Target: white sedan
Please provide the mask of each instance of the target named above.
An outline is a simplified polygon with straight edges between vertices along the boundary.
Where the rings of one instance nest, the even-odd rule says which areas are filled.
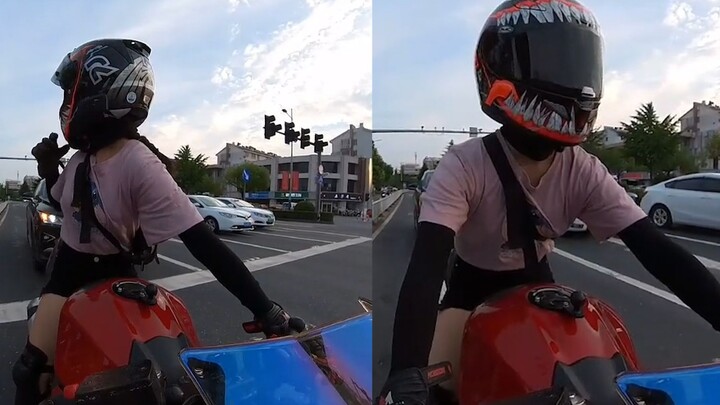
[[[250,213],[255,227],[265,227],[275,225],[275,217],[272,211],[254,207],[251,203],[237,198],[220,197],[216,199],[230,207],[240,209]]]
[[[587,225],[582,221],[579,219],[575,219],[568,229],[567,232],[586,232],[588,229]]]
[[[199,212],[203,217],[206,223],[214,232],[252,230],[253,228],[253,222],[250,213],[242,210],[227,207],[225,204],[212,197],[199,195],[189,195],[188,197],[192,203],[196,206]]]
[[[651,219],[656,226],[666,228],[676,225],[687,225],[720,230],[720,173],[696,173],[677,177],[646,188],[646,193],[643,197],[640,205],[643,210]]]

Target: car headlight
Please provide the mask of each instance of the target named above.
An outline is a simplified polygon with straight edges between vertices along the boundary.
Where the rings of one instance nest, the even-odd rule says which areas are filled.
[[[224,217],[228,218],[232,218],[237,216],[235,215],[230,213],[220,212],[219,214]]]
[[[40,211],[39,214],[40,219],[42,223],[48,224],[61,225],[62,223],[62,218],[53,214],[48,213]]]

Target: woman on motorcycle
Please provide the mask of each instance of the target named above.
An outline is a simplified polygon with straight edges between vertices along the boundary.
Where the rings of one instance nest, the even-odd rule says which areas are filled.
[[[196,209],[178,186],[169,172],[172,162],[162,154],[144,137],[139,136],[137,129],[147,118],[154,91],[154,77],[149,61],[150,47],[135,40],[105,39],[84,43],[65,57],[51,80],[63,90],[64,97],[59,114],[63,134],[68,144],[58,149],[56,133],[42,140],[32,151],[38,162],[38,174],[46,180],[51,201],[62,210],[64,219],[59,242],[48,264],[52,272],[43,290],[25,348],[13,368],[13,378],[17,388],[15,405],[36,405],[49,395],[60,312],[68,297],[86,284],[113,277],[137,277],[135,265],[144,265],[154,258],[155,251],[149,248],[178,235],[193,256],[200,262],[261,321],[266,335],[286,335],[292,333],[288,314],[268,298],[243,262],[207,227]],[[58,168],[59,160],[71,147],[78,150],[60,175]]]
[[[504,189],[481,137],[452,147],[440,163],[424,197],[415,245],[400,293],[395,317],[391,371],[378,402],[382,404],[428,404],[429,396],[444,404],[457,403],[455,378],[429,391],[420,368],[445,361],[459,366],[463,327],[472,310],[492,294],[522,284],[554,281],[547,259],[554,246],[553,239],[563,234],[577,217],[584,221],[599,242],[617,235],[646,269],[710,324],[720,331],[720,285],[697,259],[658,230],[597,159],[579,146],[593,130],[602,94],[602,39],[593,13],[575,0],[544,1],[511,0],[502,2],[485,23],[476,49],[475,70],[482,111],[502,125],[496,135],[532,208],[536,233],[530,243],[538,253],[524,255],[522,250],[509,247]],[[453,246],[458,255],[447,291],[438,309],[438,301],[448,256]],[[527,256],[536,256],[537,260],[526,265]]]

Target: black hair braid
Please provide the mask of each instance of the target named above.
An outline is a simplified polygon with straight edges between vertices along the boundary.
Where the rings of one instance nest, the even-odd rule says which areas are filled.
[[[160,152],[158,148],[148,140],[145,136],[141,136],[135,127],[134,130],[130,132],[128,138],[140,141],[142,143],[152,151],[166,167],[166,168],[172,175],[173,171],[173,161],[161,152]]]

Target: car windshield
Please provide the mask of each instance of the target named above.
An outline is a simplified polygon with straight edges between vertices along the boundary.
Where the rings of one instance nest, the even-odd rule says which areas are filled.
[[[209,348],[189,349],[181,352],[180,357],[186,370],[202,393],[207,403],[217,405],[248,403],[268,405],[279,404],[314,404],[343,405],[347,403],[371,403],[372,387],[372,317],[369,313],[320,329],[312,330],[293,339],[289,338]]]
[[[192,198],[194,198],[203,204],[203,205],[211,207],[225,207],[227,206],[215,198],[204,196],[195,196]]]
[[[247,202],[243,200],[234,200],[234,202],[238,205],[242,207],[253,208],[255,207],[250,203]]]
[[[227,199],[222,199],[218,198],[217,200],[224,204],[228,207],[235,207],[232,201]]]

